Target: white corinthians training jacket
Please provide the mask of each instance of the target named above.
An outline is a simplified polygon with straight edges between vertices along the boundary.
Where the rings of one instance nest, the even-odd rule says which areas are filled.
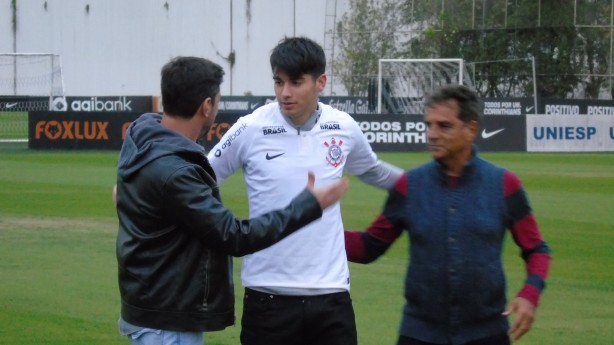
[[[315,186],[325,186],[341,178],[344,170],[350,175],[366,175],[365,182],[385,188],[391,187],[401,171],[378,160],[356,122],[351,116],[322,103],[305,126],[308,130],[297,128],[280,112],[278,103],[274,102],[258,108],[255,112],[240,118],[209,153],[208,158],[220,183],[238,169],[243,168],[249,201],[250,217],[255,217],[288,204],[292,198],[306,187],[308,170],[314,171],[316,179]],[[291,295],[318,294],[349,290],[349,272],[345,249],[343,229],[339,202],[325,210],[321,219],[315,221],[271,247],[244,257],[242,265],[242,286],[266,292]]]

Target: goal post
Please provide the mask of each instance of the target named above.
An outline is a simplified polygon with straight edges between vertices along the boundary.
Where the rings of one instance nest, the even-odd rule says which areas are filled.
[[[469,62],[467,64],[472,72],[476,90],[484,97],[499,98],[524,98],[533,101],[533,110],[536,115],[538,107],[536,66],[534,57],[527,57],[525,58],[514,58],[497,60]]]
[[[424,113],[424,99],[429,92],[442,85],[449,84],[458,84],[465,85],[473,89],[483,98],[516,98],[523,99],[533,104],[533,108],[536,113],[538,106],[536,69],[534,58],[523,58],[467,62],[460,58],[454,59],[379,59],[377,90],[372,93],[377,96],[377,113],[385,112],[400,114],[416,114],[420,115]]]
[[[60,56],[56,54],[40,53],[0,53],[0,104],[0,111],[21,111],[44,110],[65,110],[64,88],[61,61]]]
[[[467,67],[463,59],[455,58],[451,59],[380,59],[378,65],[378,75],[377,108],[378,114],[385,110],[392,113],[415,114],[423,114],[424,108],[423,104],[425,96],[434,89],[442,85],[451,84],[473,85],[471,80],[472,74],[467,71]]]
[[[64,93],[64,89],[61,60],[59,55],[47,53],[0,53],[0,143],[23,142],[28,142],[28,111],[48,111],[52,110],[61,111],[67,110],[67,106]]]

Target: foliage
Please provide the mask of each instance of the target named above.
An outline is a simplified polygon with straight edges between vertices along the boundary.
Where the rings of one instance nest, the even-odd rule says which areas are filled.
[[[566,1],[544,1],[522,0],[511,2],[503,0],[484,1],[458,0],[433,1],[423,0],[402,1],[398,0],[352,0],[348,11],[338,26],[339,44],[343,54],[334,63],[336,68],[343,71],[343,81],[350,94],[358,95],[366,91],[365,83],[354,83],[353,76],[376,75],[377,59],[394,57],[415,58],[461,58],[470,63],[488,62],[475,69],[475,86],[483,97],[514,97],[533,93],[533,77],[529,66],[532,58],[536,63],[537,95],[546,98],[611,98],[611,30],[610,25],[611,1],[584,1],[572,6]]]
[[[337,23],[337,35],[340,52],[332,64],[335,74],[340,77],[350,95],[365,96],[370,79],[377,75],[379,58],[392,58],[396,56],[398,47],[397,41],[395,36],[396,32],[400,28],[402,21],[400,14],[397,10],[398,6],[394,0],[350,0],[351,12],[344,14],[343,19]]]

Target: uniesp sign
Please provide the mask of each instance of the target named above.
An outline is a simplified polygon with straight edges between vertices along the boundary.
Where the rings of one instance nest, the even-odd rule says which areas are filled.
[[[552,116],[538,115],[527,116],[527,151],[532,152],[603,152],[614,151],[614,117],[611,115],[565,115],[561,114]]]

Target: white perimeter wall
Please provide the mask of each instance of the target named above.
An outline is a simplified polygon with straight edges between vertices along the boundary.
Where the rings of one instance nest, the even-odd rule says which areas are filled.
[[[220,64],[226,72],[221,94],[239,96],[249,93],[253,95],[273,95],[272,80],[268,59],[270,51],[284,36],[307,36],[325,46],[325,23],[328,3],[342,8],[347,1],[315,0],[48,0],[17,0],[17,28],[15,36],[12,29],[11,0],[0,0],[0,53],[53,53],[61,55],[66,96],[159,95],[159,76],[162,65],[174,56],[191,55],[206,57]],[[224,60],[233,49],[236,53],[236,62],[231,72],[228,62]]]

